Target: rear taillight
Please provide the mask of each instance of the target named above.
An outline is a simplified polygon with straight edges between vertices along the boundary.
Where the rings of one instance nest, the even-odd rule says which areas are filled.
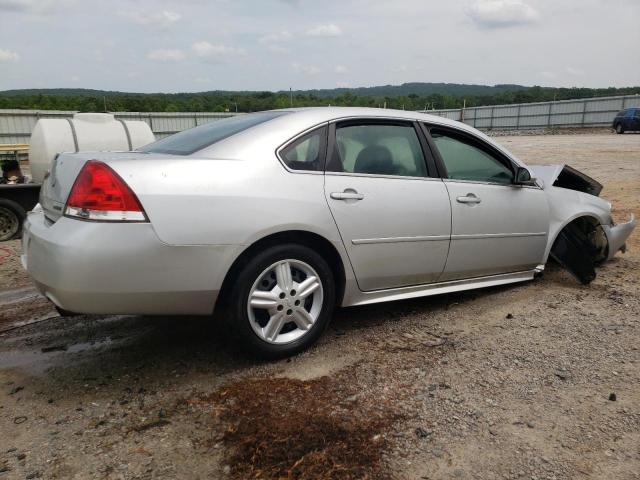
[[[148,221],[145,213],[137,197],[121,177],[105,163],[95,160],[90,160],[83,167],[75,181],[68,198],[65,208],[65,216],[87,220],[120,222],[125,221]]]

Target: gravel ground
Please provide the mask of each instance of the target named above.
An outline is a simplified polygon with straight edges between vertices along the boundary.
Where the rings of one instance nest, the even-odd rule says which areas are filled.
[[[524,284],[341,310],[317,348],[291,359],[267,364],[246,359],[226,344],[225,337],[209,320],[196,318],[84,317],[41,319],[53,314],[48,304],[35,296],[18,264],[19,242],[5,242],[0,253],[0,331],[29,321],[42,320],[0,334],[0,478],[92,479],[221,478],[566,479],[640,479],[640,245],[638,233],[630,240],[628,253],[603,266],[591,286],[581,286],[557,266],[549,265],[543,278]],[[640,135],[582,134],[496,137],[529,164],[566,162],[604,183],[603,196],[613,202],[617,219],[640,213]]]

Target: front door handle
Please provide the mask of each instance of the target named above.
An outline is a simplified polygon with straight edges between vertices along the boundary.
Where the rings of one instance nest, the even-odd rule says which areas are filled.
[[[465,196],[460,196],[456,198],[457,202],[467,204],[479,204],[482,200],[474,194],[470,193]]]
[[[338,200],[360,200],[364,199],[364,195],[354,190],[350,189],[346,189],[345,191],[341,192],[334,192],[330,193],[330,198]]]

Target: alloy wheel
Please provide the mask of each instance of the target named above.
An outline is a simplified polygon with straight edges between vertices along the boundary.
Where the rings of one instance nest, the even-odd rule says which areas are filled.
[[[270,344],[283,344],[295,341],[306,335],[311,329],[321,314],[324,297],[322,283],[318,274],[311,266],[299,260],[289,259],[276,262],[264,270],[255,281],[249,293],[247,300],[247,310],[250,323],[253,330],[260,339]]]

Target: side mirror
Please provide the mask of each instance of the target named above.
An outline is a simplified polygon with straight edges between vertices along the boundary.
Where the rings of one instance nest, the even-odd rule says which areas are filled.
[[[514,183],[515,185],[530,186],[536,186],[536,179],[532,177],[528,169],[523,167],[517,167]]]

